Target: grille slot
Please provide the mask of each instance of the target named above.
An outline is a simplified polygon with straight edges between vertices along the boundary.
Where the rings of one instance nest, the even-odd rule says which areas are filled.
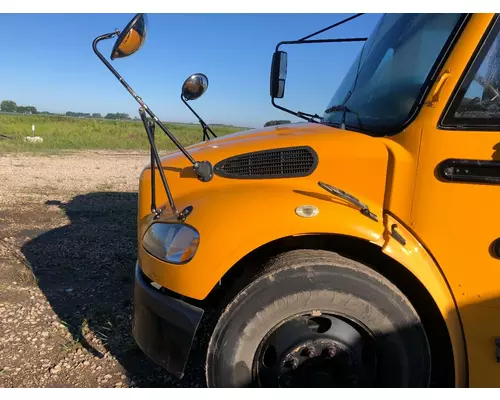
[[[315,169],[317,165],[318,159],[317,155],[312,148],[306,146],[301,147],[297,147],[273,149],[243,154],[225,159],[215,165],[215,173],[220,176],[229,178],[248,179],[262,179],[296,177],[300,177],[310,175]]]

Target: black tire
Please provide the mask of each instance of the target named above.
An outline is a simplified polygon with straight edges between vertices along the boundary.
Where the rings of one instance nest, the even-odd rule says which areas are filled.
[[[206,378],[208,387],[259,387],[260,376],[256,376],[256,355],[264,338],[268,338],[271,331],[294,315],[319,310],[325,315],[339,316],[369,334],[377,364],[372,371],[373,378],[368,386],[377,387],[428,387],[430,379],[430,350],[425,331],[415,310],[399,289],[381,275],[364,265],[331,252],[319,250],[296,250],[281,255],[270,262],[260,275],[236,295],[221,314],[212,335],[208,348],[206,363]]]

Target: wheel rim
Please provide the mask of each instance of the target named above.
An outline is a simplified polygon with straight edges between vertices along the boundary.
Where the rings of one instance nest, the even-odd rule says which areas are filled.
[[[254,379],[260,387],[373,387],[376,379],[376,360],[375,342],[371,333],[364,327],[344,317],[325,312],[316,311],[312,313],[305,313],[293,316],[273,328],[262,341],[255,354],[253,369]]]

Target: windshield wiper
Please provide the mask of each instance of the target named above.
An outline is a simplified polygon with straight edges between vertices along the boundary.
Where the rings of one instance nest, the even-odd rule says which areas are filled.
[[[346,105],[342,104],[343,105],[336,105],[332,106],[325,110],[325,113],[330,114],[328,113],[343,111],[343,112],[348,111],[350,111]]]
[[[372,212],[366,204],[362,203],[359,199],[336,187],[334,187],[319,180],[318,185],[331,194],[337,196],[359,208],[359,209],[362,214],[375,221],[378,222],[377,215]]]
[[[345,103],[341,105],[337,105],[329,107],[325,112],[327,114],[334,112],[342,112],[342,115],[340,123],[340,129],[345,129],[345,122],[346,114],[348,113],[352,113],[356,115],[358,119],[359,126],[362,130],[362,124],[358,113],[354,111],[347,107]]]
[[[353,113],[357,116],[360,129],[362,129],[362,125],[361,120],[358,113],[350,109],[346,106],[347,102],[350,98],[357,84],[358,78],[360,74],[361,70],[361,63],[364,50],[365,50],[366,42],[365,42],[360,53],[357,67],[356,74],[352,88],[348,92],[342,104],[329,107],[325,112],[327,114],[332,112],[343,111],[342,117],[340,123],[340,128],[345,130],[345,120],[347,112]]]
[[[323,121],[323,117],[322,117],[315,113],[316,114],[310,114],[299,111],[298,110],[297,115],[300,117],[307,117],[307,121],[310,122],[317,122],[313,120],[316,119],[318,119],[320,123],[321,122]]]

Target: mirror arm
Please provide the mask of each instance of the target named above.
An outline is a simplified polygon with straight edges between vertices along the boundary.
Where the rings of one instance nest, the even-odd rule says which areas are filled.
[[[98,57],[106,66],[134,98],[164,132],[169,138],[191,163],[199,179],[204,182],[210,181],[213,177],[213,167],[209,161],[196,161],[168,129],[144,102],[133,90],[121,76],[98,50],[97,45],[100,41],[113,38],[120,32],[116,31],[115,32],[102,35],[93,40],[93,50]]]
[[[147,120],[142,108],[140,108],[139,112],[147,133],[150,144],[150,153],[151,175],[151,212],[156,215],[158,213],[156,205],[156,195],[155,164],[156,159],[155,157],[154,150],[156,149],[155,140],[154,133],[155,135],[155,125],[153,121]],[[144,113],[144,118],[141,113]]]
[[[332,29],[338,26],[348,22],[361,16],[365,14],[363,13],[359,13],[354,15],[343,20],[331,25],[316,32],[299,39],[299,41],[304,41],[312,37],[324,32]]]
[[[113,74],[122,84],[133,97],[138,101],[141,106],[145,106],[142,101],[122,77],[98,50],[97,46],[100,41],[110,39],[114,37],[119,35],[120,31],[115,31],[115,32],[102,35],[96,38],[93,42],[93,51],[98,57]]]
[[[328,39],[306,40],[301,40],[303,39],[292,41],[285,41],[279,42],[277,46],[276,47],[276,51],[279,51],[279,48],[283,45],[306,44],[330,43],[356,42],[365,42],[369,39],[366,37],[356,37],[354,38],[348,38]]]
[[[302,44],[325,43],[330,43],[353,42],[366,42],[368,38],[349,38],[329,39],[307,40],[307,39],[341,24],[349,21],[364,14],[358,14],[324,29],[298,40],[294,41],[283,41],[278,43],[276,47],[276,51],[277,53],[282,45]],[[299,112],[295,112],[291,110],[276,104],[274,96],[272,98],[272,105],[277,108],[288,113],[305,120],[309,122],[317,122],[313,120],[314,115]]]
[[[203,134],[203,139],[204,141],[206,136],[207,140],[211,140],[208,134],[209,131],[213,136],[214,138],[218,138],[217,137],[210,127],[206,124],[204,120],[200,117],[188,103],[187,101],[181,93],[181,97],[180,95],[182,101],[188,108],[197,118],[203,129],[204,135]]]
[[[210,127],[203,122],[204,139],[206,137],[207,140],[211,140],[210,139],[208,132],[210,132],[214,138],[218,138],[217,137]]]
[[[177,216],[178,220],[183,218],[176,208],[169,186],[163,170],[158,152],[155,145],[154,136],[154,121],[148,120],[144,107],[139,107],[139,114],[144,125],[150,145],[151,153],[151,191],[152,189],[151,198],[151,210],[157,220],[163,211],[156,208],[156,204],[155,179],[154,174],[157,167],[172,212]]]

